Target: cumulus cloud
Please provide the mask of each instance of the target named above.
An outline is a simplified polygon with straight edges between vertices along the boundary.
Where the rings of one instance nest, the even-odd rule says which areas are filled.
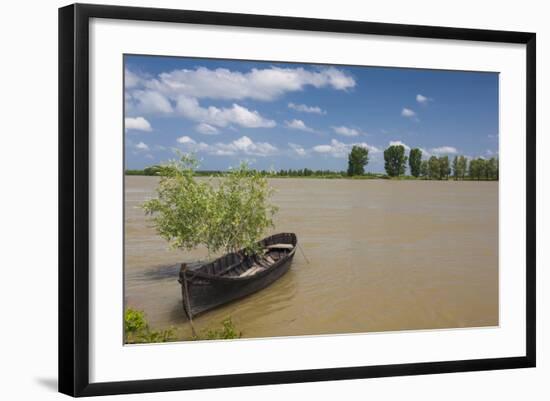
[[[416,97],[416,101],[421,104],[426,104],[430,101],[432,100],[432,99],[428,97],[421,94],[417,94]]]
[[[177,101],[177,111],[182,115],[192,120],[213,126],[220,127],[225,127],[231,124],[238,125],[242,127],[253,128],[267,128],[276,126],[275,121],[267,119],[262,116],[256,111],[252,111],[235,103],[229,108],[218,108],[213,106],[205,107],[201,107],[197,99],[185,96],[180,96]]]
[[[416,116],[416,113],[412,110],[408,108],[403,108],[401,112],[401,114],[403,117],[412,118]]]
[[[322,115],[326,114],[326,111],[322,110],[320,107],[316,106],[309,106],[304,104],[300,104],[288,103],[288,107],[291,109],[301,112],[318,114]]]
[[[133,88],[141,84],[142,81],[140,76],[137,74],[125,68],[124,83],[125,88]]]
[[[135,148],[140,151],[147,151],[149,150],[149,146],[143,142],[140,142],[135,145]]]
[[[347,144],[339,141],[333,138],[329,144],[325,144],[317,145],[312,148],[312,151],[320,154],[324,154],[329,155],[336,158],[343,158],[347,156],[354,145],[361,146],[367,148],[370,152],[375,153],[379,153],[380,149],[377,148],[364,142],[360,143],[355,143]]]
[[[188,136],[184,136],[177,138],[177,142],[181,144],[194,144],[196,143],[193,139]]]
[[[290,121],[285,121],[285,123],[286,127],[307,132],[315,132],[314,128],[308,127],[302,120],[296,119],[294,119]]]
[[[353,137],[358,136],[362,134],[366,134],[366,133],[360,130],[344,126],[333,126],[332,128],[334,132],[340,135],[349,137]]]
[[[266,157],[277,153],[278,149],[269,143],[265,142],[254,142],[248,136],[243,136],[235,140],[228,143],[219,142],[214,144],[207,144],[203,142],[198,142],[187,136],[183,136],[177,139],[177,142],[184,146],[185,150],[196,152],[203,152],[211,155],[220,156],[236,156],[240,155]]]
[[[298,156],[302,157],[306,156],[308,152],[307,153],[306,149],[301,146],[297,144],[292,143],[288,143],[289,146],[294,154]]]
[[[432,154],[427,149],[423,148],[418,148],[421,150],[422,154],[422,158],[425,159],[431,157]]]
[[[402,146],[404,147],[406,151],[410,151],[411,147],[401,141],[397,140],[398,141],[391,141],[389,142],[389,146]]]
[[[209,124],[205,123],[200,123],[195,127],[196,131],[204,135],[217,135],[220,131],[215,127]]]
[[[332,67],[322,67],[314,69],[296,68],[284,68],[272,66],[268,68],[256,68],[243,72],[222,68],[212,69],[204,67],[198,67],[194,69],[182,69],[161,73],[153,77],[142,75],[125,69],[125,102],[127,114],[134,115],[178,114],[190,120],[198,122],[197,131],[203,134],[215,134],[214,129],[234,125],[253,128],[268,128],[276,126],[276,122],[264,117],[258,112],[235,103],[230,107],[203,106],[199,104],[200,99],[237,100],[248,99],[266,101],[272,101],[289,92],[302,91],[307,87],[326,88],[343,91],[353,88],[356,84],[355,79],[346,71]],[[323,110],[315,106],[289,104],[290,107],[303,112],[323,114]]]
[[[125,96],[126,111],[130,113],[157,114],[164,114],[171,113],[173,110],[171,103],[165,96],[160,93],[150,90],[140,90],[128,91]]]
[[[432,153],[439,154],[455,154],[457,153],[457,149],[455,147],[449,146],[443,146],[439,147],[433,148],[431,150]]]
[[[356,83],[353,77],[344,71],[333,67],[320,68],[313,71],[302,68],[282,68],[273,66],[269,68],[259,69],[255,68],[247,72],[234,71],[224,68],[211,69],[203,67],[199,67],[195,69],[181,69],[163,73],[152,79],[146,81],[144,85],[150,89],[158,91],[172,98],[176,98],[182,94],[189,97],[234,100],[251,99],[268,101],[273,100],[288,92],[303,90],[307,86],[318,88],[329,87],[336,90],[346,90],[354,87]]]
[[[126,118],[125,119],[125,130],[133,130],[144,131],[148,132],[152,131],[152,128],[150,124],[145,118],[141,117],[136,117],[134,118],[128,117]]]

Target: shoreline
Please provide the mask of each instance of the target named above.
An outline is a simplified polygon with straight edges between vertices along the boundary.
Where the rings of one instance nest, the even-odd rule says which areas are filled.
[[[333,179],[342,180],[378,180],[401,181],[451,181],[458,182],[462,181],[467,182],[498,182],[500,179],[471,179],[467,177],[457,180],[452,177],[445,179],[435,179],[407,176],[391,177],[381,174],[379,175],[347,176],[340,175],[328,176],[293,176],[267,175],[264,177],[271,179],[320,179],[335,180]],[[125,173],[124,177],[160,177],[156,175],[149,174]],[[224,175],[222,172],[218,174],[196,174],[195,177],[213,178],[217,178]]]

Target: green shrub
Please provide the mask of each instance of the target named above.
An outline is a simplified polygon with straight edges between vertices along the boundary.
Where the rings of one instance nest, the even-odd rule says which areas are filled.
[[[159,167],[158,173],[161,177],[157,191],[157,196],[143,204],[144,211],[152,217],[153,223],[159,235],[170,243],[173,248],[191,250],[203,244],[211,254],[219,251],[232,252],[242,249],[253,252],[257,242],[269,227],[273,226],[273,216],[278,209],[269,202],[273,191],[268,185],[267,179],[260,172],[251,169],[244,163],[219,178],[219,185],[215,185],[212,181],[197,180],[194,174],[198,164],[195,158],[189,155],[182,155],[181,159]]]
[[[209,329],[201,334],[194,336],[190,339],[194,341],[203,340],[209,340],[232,339],[237,339],[242,337],[242,333],[236,329],[234,324],[230,318],[223,320],[221,329]]]
[[[151,330],[146,320],[144,312],[129,308],[125,310],[124,319],[124,329],[125,343],[131,344],[136,343],[147,343],[168,342],[174,340],[174,329],[156,330]]]
[[[124,320],[125,328],[125,333],[136,333],[146,329],[147,327],[147,323],[145,319],[144,312],[135,310],[129,308],[125,312]]]

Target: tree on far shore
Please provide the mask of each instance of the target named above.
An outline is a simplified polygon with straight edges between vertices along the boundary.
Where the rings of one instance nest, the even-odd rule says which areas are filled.
[[[481,158],[477,158],[470,161],[468,174],[470,178],[470,179],[474,179],[479,180],[484,177],[484,173],[485,167],[484,168],[485,160]]]
[[[417,178],[420,174],[422,159],[422,152],[419,148],[415,148],[410,150],[409,157],[409,164],[411,175]]]
[[[348,165],[347,174],[348,176],[363,175],[364,173],[364,167],[368,164],[369,158],[369,152],[367,148],[360,146],[354,145],[348,157]]]
[[[498,161],[496,158],[492,157],[492,158],[486,161],[486,171],[487,179],[498,179],[499,171]]]
[[[392,177],[399,176],[404,174],[406,170],[406,165],[408,158],[405,154],[405,150],[404,146],[400,145],[393,145],[384,150],[385,169],[388,176]]]
[[[458,156],[455,156],[452,163],[452,167],[453,175],[456,181],[458,179],[457,177],[459,176],[458,171],[459,173],[458,162]]]
[[[448,156],[443,156],[439,158],[440,179],[448,179],[449,176],[451,172],[451,170]]]
[[[421,161],[420,170],[420,176],[426,179],[428,177],[429,173],[429,165],[427,160],[423,160]]]
[[[460,156],[455,156],[452,163],[453,175],[455,180],[460,180],[458,179],[464,180],[467,170],[467,158],[462,155]]]
[[[460,176],[463,181],[465,177],[468,169],[468,160],[465,156],[461,155],[458,160],[458,164]]]
[[[434,180],[440,179],[440,172],[439,159],[435,156],[431,156],[429,160],[428,161],[428,177],[433,180],[436,179]]]

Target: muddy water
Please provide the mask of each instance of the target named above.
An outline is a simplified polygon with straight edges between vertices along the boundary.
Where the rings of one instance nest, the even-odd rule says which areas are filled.
[[[274,232],[295,232],[310,264],[297,252],[290,271],[267,289],[193,319],[197,329],[218,328],[225,318],[230,317],[245,338],[399,330],[491,326],[498,325],[498,182],[458,182],[319,179],[274,179],[269,182],[276,190],[273,202],[280,207]],[[206,257],[205,249],[189,252],[173,251],[159,238],[138,205],[153,194],[157,181],[155,177],[126,177],[125,230],[125,306],[144,310],[151,326],[155,328],[175,327],[179,337],[189,336],[190,330],[182,308],[180,288],[175,263],[192,261]]]

